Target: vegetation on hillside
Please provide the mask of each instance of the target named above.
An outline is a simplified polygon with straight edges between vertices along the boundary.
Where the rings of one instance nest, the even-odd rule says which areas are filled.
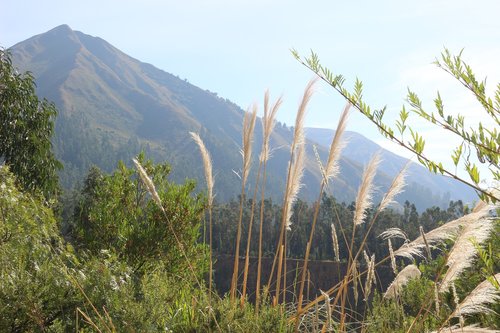
[[[317,190],[317,201],[311,206],[296,197],[302,185],[305,143],[303,128],[305,113],[315,85],[312,81],[307,87],[297,115],[283,202],[278,205],[265,197],[267,159],[271,158],[269,140],[280,99],[271,107],[267,93],[264,102],[263,141],[255,183],[247,183],[253,159],[251,153],[256,112],[246,114],[242,144],[241,194],[237,201],[217,205],[213,200],[210,156],[200,136],[192,135],[201,150],[208,184],[206,196],[193,193],[194,183],[189,180],[179,186],[168,179],[170,168],[166,163],[155,164],[141,155],[132,161],[136,168],[128,168],[121,162],[110,174],[91,167],[81,188],[66,198],[62,210],[51,204],[58,183],[51,177],[33,180],[10,154],[23,142],[0,140],[3,164],[0,168],[0,330],[14,332],[197,332],[202,331],[253,332],[373,332],[425,332],[451,330],[472,331],[472,325],[481,324],[484,332],[499,328],[499,235],[498,206],[494,205],[498,192],[479,189],[485,200],[470,208],[453,201],[447,211],[431,208],[419,216],[411,202],[404,205],[403,215],[392,211],[390,205],[405,186],[405,168],[393,181],[387,192],[375,202],[373,178],[377,171],[378,157],[374,156],[366,167],[355,203],[349,205],[341,204],[323,193],[334,177],[341,177],[338,161],[343,145],[342,133],[347,123],[349,104],[345,110],[326,160],[316,160],[322,177]],[[42,175],[55,175],[58,167],[50,149],[53,109],[47,113],[33,93],[33,81],[13,72],[8,54],[3,52],[0,96],[22,96],[1,104],[3,136],[31,138],[38,126],[7,127],[30,118],[34,102],[44,116],[44,139],[31,141],[35,153],[23,155],[22,166],[36,165]],[[343,262],[338,283],[317,295],[307,298],[308,261],[326,258]],[[234,255],[229,294],[219,297],[208,283],[217,272],[212,269],[216,251]],[[259,256],[255,303],[249,302],[248,261],[239,266],[239,257],[249,258],[253,253]],[[384,291],[374,287],[380,280],[375,267],[386,264],[391,267],[393,282]],[[294,281],[287,280],[287,260],[291,257],[302,258]],[[269,254],[272,265],[265,281],[261,274],[264,254]],[[498,155],[479,149],[479,157],[491,164],[498,160]],[[25,96],[16,91],[16,86],[30,92],[27,108],[19,107]],[[479,138],[471,134],[469,144],[485,145],[485,133]],[[208,243],[203,234],[204,216],[208,216]],[[412,148],[420,151],[422,144],[419,138]],[[498,112],[494,107],[486,110],[496,117]],[[290,285],[296,290],[290,302]],[[431,169],[443,167],[426,162]]]

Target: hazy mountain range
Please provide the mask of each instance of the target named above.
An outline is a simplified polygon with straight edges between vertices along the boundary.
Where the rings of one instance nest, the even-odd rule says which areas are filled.
[[[53,101],[59,110],[54,141],[56,153],[66,166],[61,175],[64,187],[70,187],[83,178],[88,168],[94,164],[109,172],[113,169],[119,159],[128,162],[141,150],[157,161],[167,160],[172,166],[172,179],[197,178],[200,188],[204,188],[202,163],[198,150],[189,135],[189,131],[198,132],[211,152],[215,169],[216,199],[223,200],[238,196],[240,189],[239,180],[236,174],[241,167],[240,148],[243,111],[240,107],[210,91],[204,90],[149,64],[143,63],[125,54],[102,39],[73,30],[65,24],[44,33],[30,38],[11,47],[14,63],[22,70],[29,70],[35,75],[39,95]],[[393,177],[405,163],[404,159],[383,149],[360,134],[349,132],[350,140],[341,160],[341,175],[329,188],[340,201],[353,201],[364,165],[374,152],[381,150],[384,159],[376,182],[381,192],[388,187]],[[406,192],[398,198],[398,202],[413,201],[420,209],[434,205],[446,205],[450,199],[474,200],[475,194],[465,186],[451,179],[431,174],[421,166],[413,164]],[[278,122],[270,144],[275,147],[268,171],[268,193],[278,200],[282,195],[289,156],[289,145],[292,139],[292,130]],[[309,128],[307,132],[308,140],[308,158],[301,197],[310,201],[316,196],[320,177],[318,168],[312,149],[312,143],[317,142],[321,157],[326,159],[327,148],[335,131]],[[256,125],[254,157],[258,155],[261,142],[261,127]]]

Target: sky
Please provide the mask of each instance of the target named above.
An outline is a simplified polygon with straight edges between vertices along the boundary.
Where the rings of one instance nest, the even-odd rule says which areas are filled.
[[[314,75],[294,59],[290,52],[292,48],[307,56],[311,50],[318,54],[323,64],[335,73],[345,75],[347,88],[358,78],[364,82],[364,99],[374,108],[387,107],[387,123],[392,124],[405,100],[408,87],[418,93],[427,108],[432,112],[433,100],[438,89],[444,101],[446,113],[466,115],[466,123],[488,122],[479,105],[455,80],[431,63],[446,48],[457,55],[463,48],[463,57],[473,68],[479,78],[487,77],[488,91],[492,91],[500,79],[500,36],[500,1],[425,0],[416,2],[391,0],[368,1],[222,0],[142,0],[95,0],[79,1],[57,0],[3,0],[0,15],[0,45],[6,47],[65,23],[73,29],[104,39],[132,57],[151,64],[232,101],[245,109],[255,102],[261,105],[264,92],[268,88],[273,98],[283,95],[284,103],[277,116],[279,121],[292,125],[304,87]],[[306,126],[335,128],[345,101],[326,84],[318,84],[307,115]],[[427,139],[425,154],[450,166],[450,151],[460,140],[444,135],[443,131],[412,117],[410,121]],[[359,114],[352,114],[347,130],[358,131],[385,148],[409,157],[407,153],[380,136],[372,124]],[[482,177],[488,177],[483,168]]]

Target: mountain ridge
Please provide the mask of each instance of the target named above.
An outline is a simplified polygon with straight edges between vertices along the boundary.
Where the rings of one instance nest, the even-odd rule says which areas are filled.
[[[60,112],[56,125],[55,150],[72,174],[66,177],[66,183],[74,183],[77,173],[81,177],[93,163],[110,172],[118,159],[130,160],[141,148],[156,160],[168,160],[173,166],[173,178],[179,180],[193,176],[203,185],[203,170],[197,149],[189,136],[189,131],[199,132],[212,155],[216,172],[216,190],[221,200],[226,200],[239,194],[239,181],[231,170],[238,170],[241,164],[238,152],[241,139],[241,126],[243,110],[235,104],[208,91],[195,86],[167,72],[128,56],[101,38],[74,31],[68,25],[63,25],[14,45],[11,49],[15,65],[24,70],[30,70],[36,77],[38,94],[55,102]],[[352,154],[344,153],[341,163],[341,176],[331,187],[339,201],[350,201],[354,198],[365,161],[357,159]],[[275,149],[269,164],[269,194],[279,200],[284,184],[284,171],[288,162],[288,149]],[[305,185],[301,197],[314,201],[320,176],[311,147],[308,143],[308,161],[304,178]],[[446,179],[428,191],[419,198],[414,198],[413,202],[429,198],[445,206],[449,198],[456,198],[456,190],[448,197],[442,186],[449,183]],[[292,139],[292,130],[278,122],[270,143],[275,147],[286,147]],[[376,181],[382,190],[389,186],[394,169],[388,168],[381,171]],[[255,157],[259,153],[262,133],[260,126],[256,126],[255,141]],[[319,148],[322,159],[326,159],[328,142],[324,139]],[[452,184],[459,192],[465,190],[458,185]],[[362,153],[363,158],[373,153],[373,149],[369,153]],[[351,152],[359,151],[358,147]]]

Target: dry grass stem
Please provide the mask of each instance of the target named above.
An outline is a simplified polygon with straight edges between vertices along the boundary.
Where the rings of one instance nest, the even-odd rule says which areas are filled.
[[[395,298],[399,293],[402,287],[407,284],[408,281],[412,279],[418,278],[422,275],[420,271],[416,265],[411,264],[407,266],[397,275],[393,281],[389,286],[384,294],[384,298]]]
[[[361,186],[360,187],[356,199],[356,206],[354,214],[354,225],[359,225],[364,223],[364,219],[366,215],[366,210],[371,206],[372,202],[372,197],[374,190],[374,186],[373,182],[376,172],[378,166],[380,162],[380,156],[377,152],[372,158],[366,168],[363,174]]]

